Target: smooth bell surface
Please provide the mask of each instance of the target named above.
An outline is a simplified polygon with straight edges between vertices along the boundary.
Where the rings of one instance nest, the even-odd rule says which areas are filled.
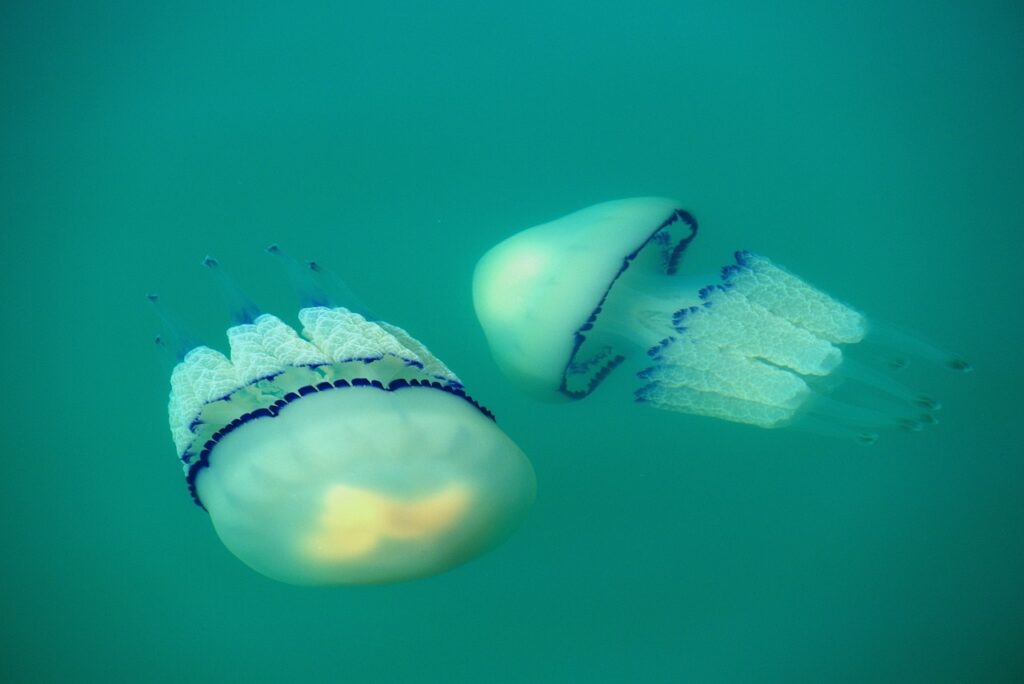
[[[534,499],[535,481],[531,465],[519,448],[488,418],[466,400],[435,389],[412,387],[391,393],[368,387],[354,387],[308,395],[284,408],[277,417],[256,420],[227,435],[212,452],[209,465],[197,478],[197,489],[224,544],[247,565],[272,578],[295,584],[379,583],[404,580],[436,573],[460,564],[500,542],[514,529]]]

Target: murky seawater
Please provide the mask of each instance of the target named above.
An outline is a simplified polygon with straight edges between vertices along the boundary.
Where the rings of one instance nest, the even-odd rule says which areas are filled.
[[[1008,3],[878,3],[847,8],[743,3],[719,7],[643,1],[629,3],[311,5],[274,10],[203,3],[10,5],[0,11],[0,236],[5,462],[0,499],[0,679],[13,682],[160,681],[543,682],[1012,682],[1023,677],[1024,478],[1017,418],[1021,382],[1018,249],[1024,169],[1023,13]],[[262,251],[271,241],[330,266],[375,311],[419,337],[452,367],[533,460],[539,497],[527,522],[507,544],[456,571],[405,585],[310,590],[272,583],[228,554],[185,490],[166,426],[166,372],[151,342],[159,327],[143,296],[156,289],[205,342],[224,348],[227,318],[201,258],[215,254],[261,307],[293,322],[297,303],[283,271]],[[621,377],[577,405],[544,405],[515,392],[497,371],[473,316],[469,281],[478,255],[512,232],[602,200],[648,194],[678,197],[702,222],[687,267],[712,270],[739,247],[759,251],[869,315],[910,328],[971,358],[977,370],[967,377],[914,366],[906,377],[944,401],[941,426],[920,434],[892,434],[873,447],[789,431],[770,432],[635,406]]]

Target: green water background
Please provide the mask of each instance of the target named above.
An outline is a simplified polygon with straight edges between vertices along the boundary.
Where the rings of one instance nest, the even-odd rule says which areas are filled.
[[[245,3],[5,3],[0,11],[0,228],[4,459],[0,493],[0,678],[6,682],[394,682],[1012,682],[1024,679],[1024,469],[1021,464],[1021,219],[1024,202],[1024,12],[1012,2],[783,3],[577,2],[252,5]],[[331,266],[383,317],[407,328],[450,364],[535,463],[540,495],[529,520],[507,545],[441,577],[394,586],[304,590],[274,583],[248,570],[225,550],[185,493],[165,422],[166,375],[152,346],[158,326],[142,295],[158,290],[204,340],[222,346],[226,316],[200,258],[216,254],[262,307],[291,319],[296,304],[285,275],[261,250],[271,241]],[[971,376],[913,367],[907,379],[945,400],[941,426],[922,435],[891,435],[872,448],[792,431],[772,432],[634,406],[623,378],[576,405],[539,405],[512,390],[498,375],[472,313],[469,280],[478,255],[511,232],[598,201],[639,194],[676,196],[702,220],[689,267],[711,269],[739,246],[762,252],[877,319],[898,322],[967,355],[978,369]]]

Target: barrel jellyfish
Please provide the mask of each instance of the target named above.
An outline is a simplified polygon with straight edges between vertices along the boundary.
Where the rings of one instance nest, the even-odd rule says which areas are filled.
[[[459,379],[421,343],[397,326],[367,317],[341,306],[330,306],[318,295],[298,312],[301,333],[278,318],[246,304],[234,307],[235,324],[227,330],[230,358],[204,345],[188,349],[173,369],[168,411],[171,431],[193,500],[209,513],[218,536],[232,553],[261,574],[284,582],[309,585],[395,582],[433,574],[460,564],[501,542],[519,524],[535,495],[533,467],[518,447],[496,424],[490,412],[470,398]]]
[[[503,372],[524,391],[548,399],[577,399],[589,395],[619,364],[633,365],[635,400],[653,407],[770,428],[792,425],[846,435],[870,444],[887,426],[915,430],[935,422],[938,401],[907,388],[895,378],[893,369],[912,353],[962,371],[969,365],[895,330],[874,331],[864,315],[813,287],[765,257],[745,251],[735,252],[735,262],[723,267],[719,276],[682,276],[678,270],[683,256],[697,234],[697,221],[673,199],[635,198],[598,204],[516,234],[487,251],[476,266],[473,283],[474,307],[494,357]],[[876,350],[891,363],[864,361],[850,351],[862,347]]]

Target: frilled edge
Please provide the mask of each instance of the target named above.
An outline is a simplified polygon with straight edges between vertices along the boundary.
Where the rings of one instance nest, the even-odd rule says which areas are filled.
[[[657,246],[661,259],[657,267],[667,275],[676,274],[682,255],[698,233],[698,222],[691,213],[682,209],[675,209],[647,238],[630,253],[624,257],[622,265],[611,281],[585,323],[575,331],[572,351],[562,375],[559,392],[573,399],[581,399],[590,394],[626,358],[606,346],[586,358],[581,352],[587,339],[587,334],[596,324],[603,307],[614,285],[645,249],[653,243]],[[575,387],[578,380],[581,387]]]
[[[216,444],[233,431],[254,420],[275,418],[284,407],[310,394],[338,389],[354,387],[372,388],[382,391],[393,392],[412,387],[422,387],[441,391],[465,400],[490,420],[495,421],[494,414],[466,393],[462,385],[454,382],[441,382],[437,380],[397,378],[385,384],[379,380],[359,376],[305,385],[287,393],[275,401],[245,413],[228,422],[208,436],[198,451],[194,449],[195,441],[180,457],[186,468],[186,483],[190,494],[196,505],[206,511],[196,489],[196,480],[200,472],[209,465],[210,455]],[[354,359],[368,364],[380,359]],[[273,381],[274,375],[255,382]],[[408,362],[413,366],[419,366],[418,362]],[[221,400],[231,400],[229,395]]]

